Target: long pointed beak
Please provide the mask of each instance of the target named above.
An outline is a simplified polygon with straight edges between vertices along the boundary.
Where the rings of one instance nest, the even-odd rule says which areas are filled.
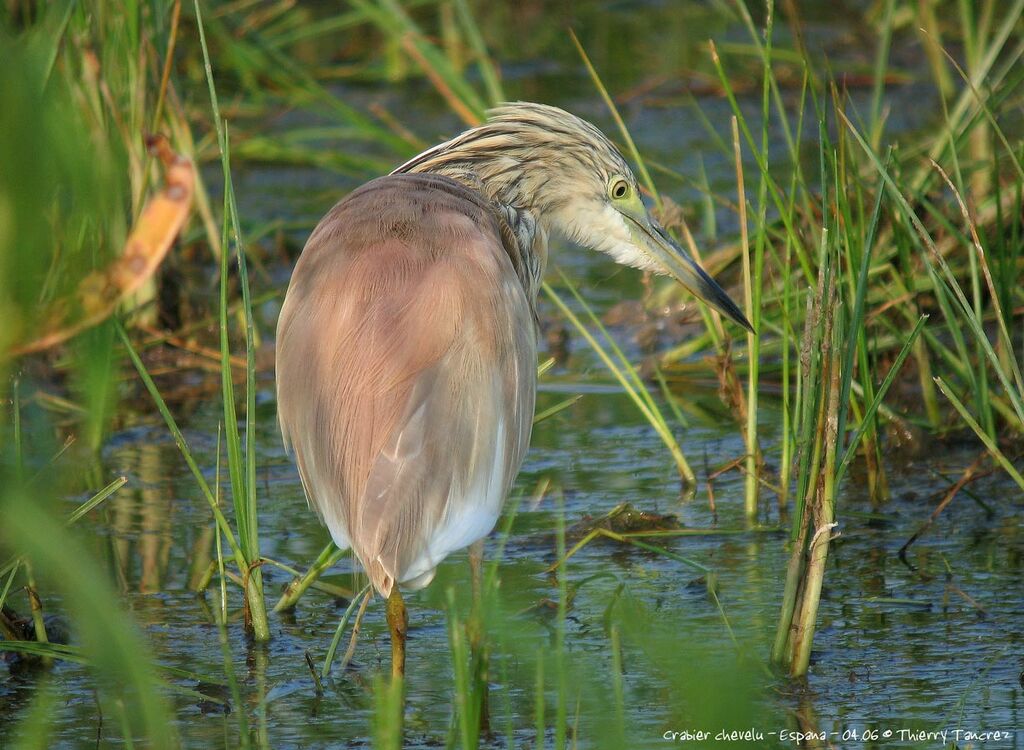
[[[695,296],[727,316],[752,333],[756,333],[742,311],[717,282],[702,269],[679,244],[674,241],[661,226],[652,220],[643,221],[627,216],[637,229],[634,236],[637,240],[641,250],[662,273],[672,276]]]

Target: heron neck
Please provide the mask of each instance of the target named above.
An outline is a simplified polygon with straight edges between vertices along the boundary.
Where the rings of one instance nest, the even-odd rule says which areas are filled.
[[[509,229],[511,236],[505,243],[514,267],[531,304],[535,308],[537,297],[546,268],[548,252],[548,233],[531,211],[491,200],[499,215]],[[514,248],[507,247],[514,243]]]
[[[416,171],[429,171],[452,179],[473,191],[492,207],[509,231],[503,231],[503,243],[530,302],[534,307],[546,267],[548,244],[548,233],[536,208],[525,204],[518,188],[520,181],[516,179],[500,179],[485,169],[473,169],[468,164],[433,164],[429,170],[423,170],[421,165]]]

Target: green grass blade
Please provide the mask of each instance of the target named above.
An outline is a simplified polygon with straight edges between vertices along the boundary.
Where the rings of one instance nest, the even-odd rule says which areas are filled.
[[[635,370],[612,342],[612,346],[620,358],[620,363],[616,363],[612,357],[564,302],[549,284],[545,282],[542,287],[547,295],[587,341],[657,433],[670,452],[683,479],[690,485],[695,484],[695,475],[679,445],[647,389],[640,380]],[[592,311],[583,303],[592,320],[597,320]],[[582,303],[582,299],[576,294],[576,299]],[[598,320],[597,326],[604,331]],[[570,285],[570,289],[575,293],[575,288]],[[606,338],[611,341],[605,330]]]
[[[860,423],[851,438],[844,454],[836,470],[836,476],[835,485],[839,483],[855,453],[861,437],[867,429],[886,394],[907,357],[910,353],[914,344],[929,316],[923,314],[919,319],[876,392],[874,398],[867,408]],[[843,436],[839,435],[840,441]]]
[[[954,407],[966,424],[970,427],[985,446],[989,453],[1000,465],[1020,488],[1024,491],[1024,478],[999,448],[995,441],[981,426],[944,380],[940,377],[936,377],[935,381],[940,390]]]

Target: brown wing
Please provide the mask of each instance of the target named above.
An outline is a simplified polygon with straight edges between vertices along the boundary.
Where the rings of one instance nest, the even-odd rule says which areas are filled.
[[[428,578],[443,555],[489,532],[529,443],[535,396],[536,342],[531,308],[503,245],[497,217],[474,193],[446,178],[430,175],[397,175],[374,180],[338,204],[317,226],[297,263],[280,316],[277,338],[278,410],[283,436],[293,449],[310,504],[320,513],[339,546],[351,544],[379,592],[387,596],[394,582]]]

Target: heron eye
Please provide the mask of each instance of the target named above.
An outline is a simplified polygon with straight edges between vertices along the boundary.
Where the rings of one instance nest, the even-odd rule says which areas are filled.
[[[620,199],[625,197],[629,190],[629,185],[624,179],[618,179],[613,182],[610,189],[610,196],[615,199]]]

